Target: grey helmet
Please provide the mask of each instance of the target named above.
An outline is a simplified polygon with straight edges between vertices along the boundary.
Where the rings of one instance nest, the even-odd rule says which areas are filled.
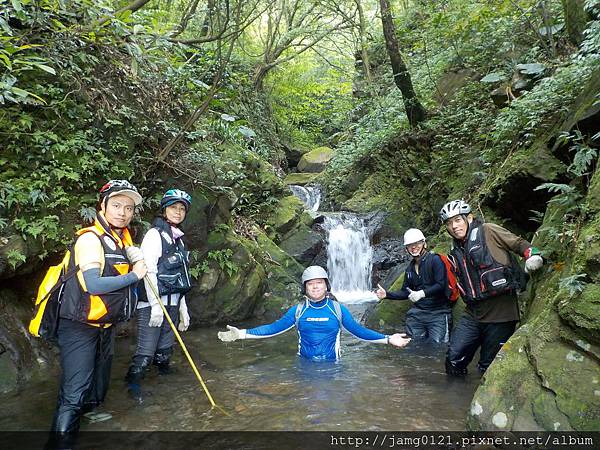
[[[318,279],[325,279],[328,292],[331,289],[329,281],[328,275],[324,268],[320,266],[308,266],[304,271],[302,275],[301,282],[302,282],[301,286],[301,290],[302,294],[306,294],[306,282],[311,280]]]
[[[462,199],[458,200],[451,201],[445,204],[440,211],[439,215],[442,222],[446,222],[449,219],[458,215],[467,215],[472,211],[470,206]]]

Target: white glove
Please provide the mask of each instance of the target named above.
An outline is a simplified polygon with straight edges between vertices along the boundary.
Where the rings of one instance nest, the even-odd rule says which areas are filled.
[[[218,337],[221,341],[225,342],[229,342],[234,341],[240,339],[246,339],[246,329],[239,329],[233,326],[227,325],[228,331],[224,332],[218,332]]]
[[[539,255],[534,255],[525,260],[525,271],[528,273],[538,270],[543,266],[543,258]]]
[[[413,291],[409,289],[410,293],[408,297],[413,303],[415,303],[424,298],[425,298],[425,294],[424,290],[414,291]]]
[[[128,260],[129,258],[130,263],[134,264],[139,261],[144,259],[144,257],[143,253],[140,248],[134,246],[130,246],[125,248],[126,253]]]
[[[162,324],[164,318],[164,314],[162,309],[160,305],[157,303],[153,303],[151,306],[151,315],[148,323],[149,327],[160,327]]]
[[[190,322],[190,318],[187,307],[186,303],[185,298],[182,298],[180,302],[179,311],[179,319],[178,330],[181,331],[185,331],[188,329]]]

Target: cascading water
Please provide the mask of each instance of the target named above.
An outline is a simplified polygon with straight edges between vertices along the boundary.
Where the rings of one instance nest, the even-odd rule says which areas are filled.
[[[338,300],[344,303],[360,303],[377,299],[370,289],[373,250],[371,246],[369,232],[363,221],[356,216],[344,215],[325,218],[324,226],[328,233],[327,244],[327,267],[332,287],[332,291]]]
[[[321,197],[321,189],[317,186],[308,186],[290,185],[289,187],[293,194],[301,200],[305,205],[308,210],[313,211],[318,211],[320,205]]]
[[[347,214],[339,215],[325,216],[324,227],[327,233],[327,268],[332,287],[332,291],[338,300],[344,303],[359,303],[376,300],[376,296],[370,289],[373,250],[370,243],[369,231],[362,220],[355,215]],[[308,210],[318,211],[321,199],[321,192],[319,186],[304,186],[292,185],[288,186],[295,196],[302,200]]]

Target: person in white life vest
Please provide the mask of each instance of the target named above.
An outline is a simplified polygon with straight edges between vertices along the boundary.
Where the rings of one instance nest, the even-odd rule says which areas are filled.
[[[151,229],[144,236],[141,247],[148,270],[148,275],[140,294],[137,310],[137,347],[126,376],[128,392],[132,398],[141,403],[144,397],[141,387],[141,382],[152,363],[158,367],[159,374],[164,375],[171,373],[170,362],[175,336],[158,302],[162,302],[173,322],[181,332],[189,327],[190,320],[185,295],[191,288],[189,269],[189,254],[183,241],[184,234],[180,227],[191,205],[191,196],[184,191],[177,189],[170,189],[163,196],[160,205],[160,216],[156,218]],[[161,298],[156,298],[150,283],[156,288]]]

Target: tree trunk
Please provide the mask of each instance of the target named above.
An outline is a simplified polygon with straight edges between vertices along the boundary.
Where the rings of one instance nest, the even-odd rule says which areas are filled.
[[[392,18],[389,0],[380,0],[380,5],[383,29],[385,41],[392,68],[395,83],[401,92],[407,116],[411,127],[414,127],[426,119],[426,112],[415,93],[410,75],[400,53],[394,25]]]
[[[367,84],[371,84],[372,78],[370,68],[370,63],[368,53],[368,45],[366,33],[367,33],[366,19],[365,18],[364,10],[361,3],[362,0],[356,0],[356,3],[359,16],[359,31],[360,35],[361,55],[363,65]]]
[[[577,46],[580,44],[583,38],[583,32],[589,19],[584,7],[584,0],[561,0],[562,2],[566,28],[567,34],[570,42]]]
[[[264,81],[267,75],[271,68],[269,66],[261,64],[255,68],[253,76],[253,86],[255,91],[262,91],[264,87]]]

